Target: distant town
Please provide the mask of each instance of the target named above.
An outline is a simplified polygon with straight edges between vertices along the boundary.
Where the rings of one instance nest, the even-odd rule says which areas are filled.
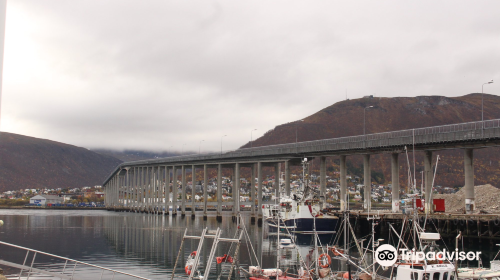
[[[92,187],[87,186],[80,188],[62,188],[24,189],[0,193],[0,206],[55,207],[104,207],[104,193],[101,186],[97,185]],[[363,201],[363,188],[362,179],[358,176],[347,175],[349,200],[354,203]],[[371,198],[374,203],[391,203],[392,199],[391,184],[381,185],[372,183],[372,187]],[[326,176],[327,183],[326,198],[327,203],[335,204],[339,202],[340,186],[339,180],[330,176]],[[276,194],[274,188],[275,180],[275,176],[267,176],[263,181],[263,201],[272,201],[276,199]],[[232,194],[233,181],[231,177],[222,177],[222,197],[223,201],[233,201]],[[207,187],[207,201],[211,202],[217,200],[217,182],[216,178],[210,178]],[[245,178],[241,178],[240,201],[250,201],[250,182]],[[204,188],[201,181],[197,181],[195,187],[195,202],[203,202],[203,196]],[[300,187],[302,183],[302,174],[291,174],[291,186],[292,190]],[[456,193],[457,189],[449,187],[434,186],[433,193],[444,194]],[[310,182],[310,186],[319,193],[319,175],[311,174],[308,178]],[[186,200],[191,200],[192,181],[186,181]],[[182,181],[178,180],[178,199],[182,199]],[[254,181],[255,192],[257,190],[257,177]],[[406,196],[405,190],[401,189],[402,198]],[[280,178],[280,185],[284,185],[284,179]]]

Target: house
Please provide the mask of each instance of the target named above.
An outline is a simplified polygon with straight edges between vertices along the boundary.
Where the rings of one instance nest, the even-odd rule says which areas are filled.
[[[51,195],[37,195],[31,198],[30,199],[30,204],[40,204],[41,206],[45,206],[48,204],[54,204],[63,203],[63,198],[57,196]]]

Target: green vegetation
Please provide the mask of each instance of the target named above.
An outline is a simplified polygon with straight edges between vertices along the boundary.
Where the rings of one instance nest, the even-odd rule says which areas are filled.
[[[10,207],[15,206],[24,206],[24,205],[29,203],[29,199],[0,199],[0,206],[6,206]]]

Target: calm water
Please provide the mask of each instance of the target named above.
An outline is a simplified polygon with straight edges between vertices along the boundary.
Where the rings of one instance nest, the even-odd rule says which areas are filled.
[[[6,242],[89,263],[153,279],[164,279],[171,275],[185,229],[188,228],[188,235],[200,235],[204,227],[215,230],[218,226],[223,230],[222,237],[234,238],[237,226],[230,216],[224,216],[222,222],[218,222],[215,216],[209,216],[206,221],[200,216],[193,219],[189,216],[183,218],[179,216],[175,217],[121,212],[97,211],[31,210],[0,210],[0,219],[6,223],[0,230],[0,241]],[[244,268],[257,263],[252,255],[251,243],[257,254],[257,258],[263,262],[263,267],[276,267],[276,238],[268,236],[267,228],[250,224],[250,218],[245,216],[244,221],[247,228],[250,240],[240,246],[240,263]],[[0,259],[12,262],[23,263],[26,253],[19,249],[13,249],[0,245]],[[184,263],[190,253],[197,250],[198,241],[188,239],[184,245],[183,255],[177,267],[176,275],[184,277]],[[35,260],[36,268],[49,268],[56,272],[62,272],[65,263],[55,262],[53,258],[37,256]],[[99,279],[101,271],[78,265],[74,270],[78,272],[78,279]],[[290,249],[284,250],[283,266],[296,264],[297,254]],[[211,274],[215,278],[222,272],[226,276],[231,265],[213,266]],[[220,256],[236,249],[228,244],[220,242],[216,256]],[[306,256],[312,247],[310,238],[301,239],[300,249]],[[205,263],[213,241],[207,239],[202,251],[202,263]],[[18,275],[20,270],[3,266],[5,274],[9,276]],[[332,236],[323,237],[325,243],[331,241]],[[116,277],[113,279],[133,279],[128,277]],[[38,276],[30,279],[43,279]],[[31,263],[31,254],[27,263]],[[66,271],[73,269],[71,265]],[[111,279],[112,275],[106,278]]]
[[[6,242],[105,267],[153,279],[169,279],[176,260],[182,237],[187,227],[189,235],[200,235],[204,228],[215,229],[219,226],[223,231],[222,237],[234,238],[237,226],[230,216],[224,216],[222,222],[218,222],[214,215],[205,220],[200,216],[193,219],[189,216],[183,218],[179,216],[175,217],[123,212],[114,212],[94,210],[81,211],[73,210],[27,210],[0,210],[0,219],[6,223],[0,230],[0,241]],[[250,224],[250,218],[245,216],[244,221],[247,228],[250,240],[242,243],[240,250],[240,265],[246,269],[249,265],[256,265],[256,258],[252,256],[251,243],[257,254],[257,259],[261,260],[264,268],[276,267],[277,242],[275,237],[269,234],[267,228]],[[489,260],[493,258],[498,249],[492,241],[469,240],[463,243],[467,250],[482,250],[485,265],[489,265]],[[177,278],[186,278],[184,272],[184,263],[190,253],[197,250],[198,240],[186,240],[176,272]],[[0,245],[0,259],[11,262],[22,263],[26,255],[25,251],[10,248]],[[99,279],[102,271],[79,265],[67,267],[66,271],[74,269],[77,273],[77,279]],[[61,272],[65,264],[48,257],[37,256],[35,263],[36,268],[50,269],[56,272]],[[300,254],[306,263],[312,260],[312,242],[310,237],[298,239]],[[293,249],[282,250],[282,267],[286,268],[297,264],[299,256]],[[212,265],[211,278],[216,279],[219,274],[227,276],[231,265]],[[220,256],[236,249],[227,243],[220,243],[216,256]],[[213,241],[207,240],[202,250],[201,263],[205,264]],[[387,227],[382,226],[376,230],[381,238],[388,240],[389,231]],[[3,266],[5,273],[8,277],[17,276],[20,270]],[[329,235],[320,238],[323,244],[332,242],[335,236]],[[360,226],[359,237],[368,234],[367,226]],[[449,239],[447,243],[449,249],[454,249],[454,240]],[[50,277],[36,276],[29,279],[53,279]],[[114,275],[114,279],[131,279],[133,278]],[[105,273],[103,279],[112,279],[113,275]],[[27,264],[31,262],[33,255],[29,255]],[[337,260],[336,266],[341,265]]]

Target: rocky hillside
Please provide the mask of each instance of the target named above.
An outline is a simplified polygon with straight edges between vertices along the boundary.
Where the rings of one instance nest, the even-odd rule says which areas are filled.
[[[78,187],[100,185],[103,181],[121,161],[110,156],[103,155],[78,147],[53,141],[4,132],[0,132],[0,191],[13,190],[29,188],[55,188]]]
[[[320,111],[299,121],[279,125],[254,141],[253,146],[261,146],[295,142],[295,134],[297,129],[298,141],[305,141],[356,135],[363,135],[363,114],[366,107],[374,106],[366,110],[366,134],[424,127],[474,121],[481,120],[481,94],[470,94],[465,96],[451,98],[440,96],[399,97],[395,98],[364,98],[339,102],[327,107]],[[441,160],[439,164],[436,179],[436,185],[455,187],[463,186],[463,151],[459,150],[435,151],[434,155],[440,154]],[[488,183],[500,187],[500,177],[498,173],[500,153],[500,148],[475,149],[475,184],[484,184]],[[390,183],[390,160],[389,155],[380,154],[372,157],[373,180],[381,184]],[[500,97],[492,95],[484,94],[484,120],[500,118]],[[348,157],[349,173],[362,176],[362,161],[361,156]],[[406,186],[407,177],[406,156],[400,155],[400,182]],[[334,171],[338,171],[338,160],[329,157],[329,165],[334,167],[329,169],[329,175],[335,177]],[[419,178],[423,159],[420,153],[416,153],[417,170],[417,178]],[[319,170],[319,163],[314,163],[313,170]],[[250,147],[248,143],[242,147]]]

